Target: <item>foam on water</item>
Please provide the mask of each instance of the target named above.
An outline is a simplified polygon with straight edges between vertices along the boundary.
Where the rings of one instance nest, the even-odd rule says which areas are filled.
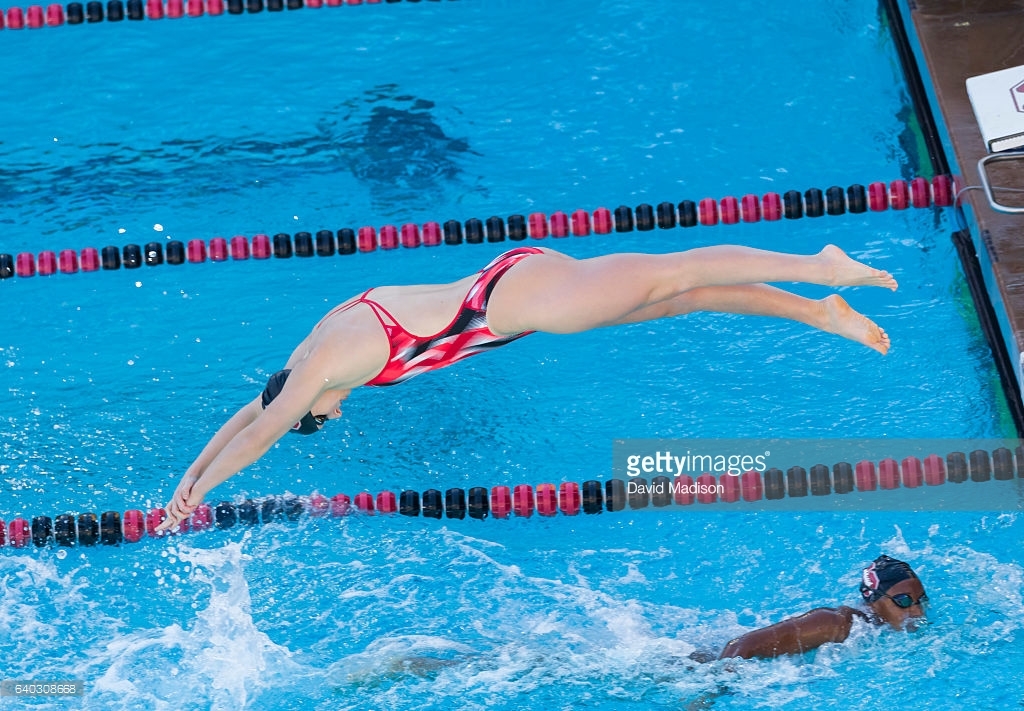
[[[352,520],[335,524],[271,525],[227,541],[223,533],[204,540],[151,542],[134,549],[28,553],[0,556],[0,636],[4,678],[85,678],[84,708],[233,709],[523,708],[583,703],[594,708],[674,708],[714,696],[715,708],[826,708],[837,700],[869,707],[895,683],[907,684],[908,708],[925,708],[945,692],[1015,703],[1013,686],[976,672],[997,659],[1014,675],[1022,663],[1015,642],[1024,624],[1024,569],[998,549],[1018,536],[1018,517],[997,515],[885,526],[882,516],[863,521],[863,551],[854,530],[822,529],[817,535],[842,545],[807,547],[807,567],[779,566],[766,544],[704,550],[704,564],[688,570],[692,556],[682,546],[661,546],[655,529],[625,527],[609,547],[553,548],[525,525],[521,535],[482,535],[453,527],[425,531],[418,520],[404,525]],[[847,560],[871,557],[880,549],[912,562],[931,595],[930,624],[909,635],[857,624],[846,644],[826,646],[809,655],[772,660],[695,662],[691,652],[713,657],[731,637],[820,605],[855,604],[858,568]],[[767,538],[781,518],[761,517],[707,527],[705,538]],[[750,586],[729,585],[742,570]],[[39,708],[57,707],[42,699]]]
[[[4,678],[72,678],[89,679],[81,707],[102,709],[144,706],[157,709],[244,709],[265,689],[289,678],[291,684],[305,673],[287,648],[272,641],[255,625],[244,569],[248,557],[242,552],[245,540],[207,549],[181,544],[174,549],[169,566],[183,568],[193,601],[190,606],[176,606],[177,613],[194,611],[176,623],[160,627],[132,627],[117,616],[118,600],[107,600],[107,610],[98,612],[99,603],[88,596],[89,577],[100,572],[87,565],[62,575],[52,561],[30,556],[0,556],[0,570],[5,581],[0,621],[13,632],[3,645],[14,664],[4,670]],[[153,588],[153,605],[174,604],[164,598],[162,577],[150,582],[138,581]]]

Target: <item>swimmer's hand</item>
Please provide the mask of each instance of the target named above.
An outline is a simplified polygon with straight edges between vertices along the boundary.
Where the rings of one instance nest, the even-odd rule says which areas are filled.
[[[157,533],[169,530],[190,516],[202,501],[202,497],[192,492],[193,486],[199,477],[190,472],[186,472],[174,493],[171,500],[165,508],[167,518],[154,529]]]

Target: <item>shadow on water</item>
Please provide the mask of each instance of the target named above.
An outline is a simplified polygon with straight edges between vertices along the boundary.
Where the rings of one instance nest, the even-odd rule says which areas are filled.
[[[421,200],[425,197],[440,197],[447,185],[465,183],[465,171],[462,163],[467,155],[481,155],[471,150],[467,139],[449,137],[438,122],[437,107],[432,101],[401,93],[397,84],[387,84],[378,86],[347,102],[317,124],[319,134],[330,138],[345,168],[369,189],[373,208],[380,209],[390,203]],[[461,120],[462,114],[456,107],[449,107],[449,111]]]
[[[79,146],[70,162],[66,152],[27,150],[9,155],[5,165],[0,167],[0,209],[31,206],[42,212],[53,212],[57,222],[76,213],[75,206],[116,210],[140,200],[168,201],[191,195],[240,194],[250,189],[289,185],[298,176],[323,175],[327,185],[340,174],[350,174],[369,191],[373,209],[404,201],[442,198],[451,187],[464,193],[482,190],[479,178],[467,179],[464,163],[469,155],[476,155],[466,138],[451,138],[441,124],[461,124],[463,115],[456,107],[439,107],[432,101],[402,93],[396,84],[379,85],[332,108],[313,125],[276,141],[265,134],[168,139],[151,146],[104,141]]]

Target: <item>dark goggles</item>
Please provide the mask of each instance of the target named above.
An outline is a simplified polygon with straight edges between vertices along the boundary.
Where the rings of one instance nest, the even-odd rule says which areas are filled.
[[[307,435],[313,434],[319,431],[328,418],[326,415],[312,415],[312,413],[308,413],[292,427],[291,432],[296,434]]]
[[[923,594],[915,601],[910,594],[903,593],[892,596],[885,593],[879,593],[880,596],[890,599],[896,606],[902,609],[907,609],[916,605],[924,607],[929,602],[927,594]]]

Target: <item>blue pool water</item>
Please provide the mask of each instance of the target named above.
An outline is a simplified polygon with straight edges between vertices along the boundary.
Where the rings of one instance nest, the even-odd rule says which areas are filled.
[[[880,511],[741,514],[717,509],[483,522],[366,517],[279,524],[99,550],[3,550],[0,560],[0,679],[83,678],[87,693],[78,701],[37,700],[34,707],[207,709],[676,708],[725,686],[714,708],[880,708],[896,687],[906,708],[1005,708],[1021,703],[1022,524],[1017,513]],[[526,213],[863,183],[919,174],[896,57],[875,8],[820,2],[766,16],[761,4],[568,3],[467,1],[336,8],[289,13],[2,33],[0,59],[8,67],[0,142],[0,253],[27,251]],[[950,216],[930,210],[565,239],[548,244],[579,257],[628,250],[662,252],[727,241],[802,253],[832,242],[898,276],[898,293],[843,290],[850,303],[886,327],[895,345],[888,358],[795,324],[708,315],[569,336],[538,336],[393,389],[357,391],[346,403],[346,417],[315,438],[290,438],[210,498],[481,486],[609,478],[613,439],[717,437],[1003,437],[1013,434],[998,381],[948,240]],[[293,346],[331,305],[372,284],[447,281],[478,268],[507,246],[484,244],[301,260],[187,265],[4,281],[0,403],[0,517],[160,506],[211,432],[282,364]],[[912,636],[857,629],[849,642],[804,658],[694,665],[690,652],[719,649],[736,634],[818,606],[855,602],[858,568],[883,551],[910,561],[933,599],[930,627]]]

